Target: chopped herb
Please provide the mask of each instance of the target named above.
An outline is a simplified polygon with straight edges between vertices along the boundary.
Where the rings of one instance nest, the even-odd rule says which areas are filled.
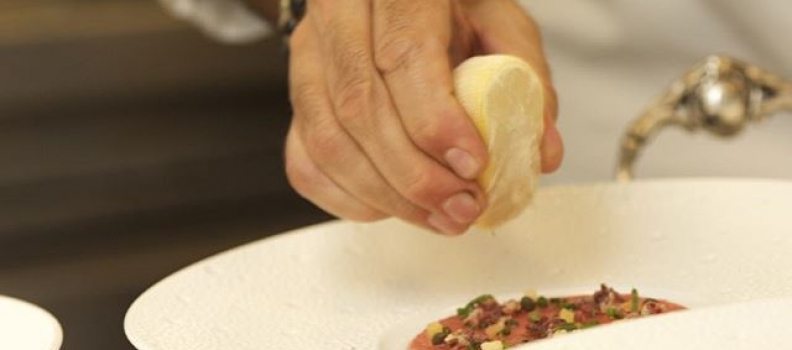
[[[562,301],[560,307],[566,309],[571,310],[575,310],[577,309],[577,305],[570,303],[566,301]]]
[[[527,312],[531,312],[532,311],[536,308],[536,303],[534,300],[529,297],[525,296],[520,300],[520,304],[522,309]]]
[[[502,303],[488,294],[481,295],[460,306],[456,313],[463,318],[453,318],[454,331],[438,322],[430,324],[424,332],[423,342],[431,342],[431,349],[482,350],[482,343],[486,349],[493,345],[500,349],[500,344],[506,349],[505,341],[514,342],[513,348],[525,342],[590,328],[602,324],[612,323],[627,318],[638,317],[665,311],[665,301],[646,298],[634,288],[618,293],[611,288],[603,287],[592,295],[586,295],[563,297],[540,296],[535,293],[528,293]],[[676,309],[672,303],[671,309]]]
[[[486,294],[478,297],[472,300],[465,306],[457,309],[457,315],[462,318],[466,318],[477,306],[486,301],[490,299],[494,299],[493,295]]]
[[[467,305],[468,306],[475,306],[480,304],[483,302],[494,298],[492,295],[488,294],[484,294],[470,301]]]
[[[612,319],[618,320],[623,318],[623,315],[616,310],[616,309],[612,307],[607,309],[606,314]]]
[[[457,309],[457,316],[463,318],[467,318],[474,309],[482,303],[486,301],[492,299],[496,299],[491,295],[485,294],[479,296],[472,300],[463,307]]]
[[[439,345],[444,343],[446,337],[450,334],[450,330],[449,329],[447,333],[445,328],[444,331],[436,334],[432,337],[432,344],[435,345]]]
[[[544,296],[540,296],[537,300],[536,302],[537,304],[540,308],[544,308],[548,306],[548,302],[546,298]]]
[[[557,326],[556,325],[556,329],[561,330],[569,331],[573,331],[578,329],[577,325],[573,323],[564,323]]]

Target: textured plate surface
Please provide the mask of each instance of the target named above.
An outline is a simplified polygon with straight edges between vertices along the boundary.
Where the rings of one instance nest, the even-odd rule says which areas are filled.
[[[597,286],[600,282],[668,293],[694,302],[700,308],[775,297],[792,297],[792,183],[748,180],[669,180],[652,182],[547,188],[540,191],[530,211],[494,233],[475,232],[453,239],[431,235],[393,220],[367,225],[339,222],[311,227],[243,246],[194,264],[156,284],[132,305],[124,322],[127,335],[139,350],[208,350],[281,348],[302,349],[387,349],[394,341],[388,338],[389,330],[420,314],[449,309],[485,292],[503,295],[528,289],[555,290]]]
[[[52,315],[35,305],[6,296],[0,296],[0,349],[27,350],[56,350],[60,348],[62,339],[62,333],[60,325]]]
[[[789,316],[792,311],[792,298],[763,300],[719,306],[710,308],[697,309],[629,322],[618,323],[608,327],[601,327],[569,336],[564,336],[512,349],[537,350],[581,349],[594,350],[630,350],[705,349],[733,350],[776,349],[789,349],[792,344],[788,331]]]

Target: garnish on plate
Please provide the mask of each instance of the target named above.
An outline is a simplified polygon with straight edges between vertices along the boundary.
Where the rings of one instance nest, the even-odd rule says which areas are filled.
[[[415,337],[411,343],[409,350],[501,350],[516,345],[540,339],[581,331],[592,327],[624,320],[681,310],[683,306],[663,300],[641,297],[634,287],[629,294],[621,294],[603,283],[598,290],[588,295],[549,298],[532,292],[526,292],[524,296],[501,303],[491,295],[487,294],[477,297],[458,309],[455,315],[429,324],[423,332]]]

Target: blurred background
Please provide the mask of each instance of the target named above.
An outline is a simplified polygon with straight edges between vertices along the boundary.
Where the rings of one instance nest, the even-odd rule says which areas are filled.
[[[172,19],[152,0],[0,0],[0,294],[26,299],[49,310],[61,321],[65,335],[63,350],[132,350],[122,331],[123,315],[133,299],[152,284],[180,268],[214,253],[285,230],[329,218],[293,193],[286,182],[282,166],[282,142],[290,118],[285,87],[285,62],[278,39],[245,46],[223,45],[207,38],[185,23]]]

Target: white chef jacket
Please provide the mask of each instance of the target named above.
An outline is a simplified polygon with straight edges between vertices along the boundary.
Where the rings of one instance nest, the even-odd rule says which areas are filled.
[[[599,182],[613,179],[619,141],[627,125],[673,80],[703,57],[713,54],[726,54],[746,60],[792,80],[792,0],[666,0],[662,1],[620,0],[533,0],[522,1],[542,28],[555,85],[560,97],[559,127],[565,139],[567,150],[564,164],[558,173],[545,178],[544,183]],[[699,177],[750,177],[792,179],[792,112],[772,117],[762,124],[750,126],[736,138],[725,141],[704,133],[689,134],[680,130],[664,130],[647,148],[637,165],[637,178],[694,176]],[[210,34],[227,42],[247,42],[266,36],[270,31],[269,27],[234,0],[160,0],[176,15],[196,22]]]

